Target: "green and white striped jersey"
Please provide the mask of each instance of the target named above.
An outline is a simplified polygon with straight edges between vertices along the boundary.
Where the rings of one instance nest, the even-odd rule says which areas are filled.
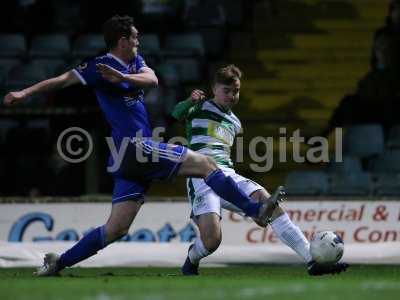
[[[179,120],[186,120],[186,132],[189,145],[189,148],[195,151],[214,158],[218,165],[229,167],[233,167],[233,163],[231,159],[231,148],[234,142],[236,135],[242,132],[241,122],[233,112],[224,110],[210,99],[195,105],[188,99],[178,104],[173,111],[172,115]]]

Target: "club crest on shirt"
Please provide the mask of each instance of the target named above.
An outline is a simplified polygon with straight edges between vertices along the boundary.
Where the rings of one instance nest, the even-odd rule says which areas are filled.
[[[137,65],[133,64],[129,67],[129,73],[136,73],[136,66]]]
[[[77,67],[80,72],[87,68],[88,67],[88,63],[84,62],[86,63],[82,63]]]

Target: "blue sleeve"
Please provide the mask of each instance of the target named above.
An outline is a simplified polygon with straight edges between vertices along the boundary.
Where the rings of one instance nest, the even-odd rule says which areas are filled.
[[[121,94],[119,93],[131,92],[135,90],[135,86],[131,83],[125,82],[121,82],[117,84],[112,83],[103,78],[97,70],[96,63],[104,63],[109,65],[106,61],[89,60],[91,61],[86,61],[82,63],[77,67],[73,71],[78,77],[83,84],[89,86],[93,88],[107,90],[111,92]]]
[[[147,67],[148,67],[145,62],[145,61],[142,56],[138,55],[136,59],[136,69],[138,73],[142,68]]]
[[[93,60],[88,60],[90,61],[85,61],[81,63],[78,67],[74,68],[73,71],[78,77],[82,83],[82,84],[87,85],[91,87],[95,87],[101,80],[101,76],[97,71],[96,66],[96,62]]]

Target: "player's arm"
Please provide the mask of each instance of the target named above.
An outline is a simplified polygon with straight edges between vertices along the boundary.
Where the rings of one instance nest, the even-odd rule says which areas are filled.
[[[108,65],[99,63],[96,66],[103,78],[115,84],[123,82],[127,82],[139,88],[157,86],[158,84],[158,79],[154,72],[151,68],[147,67],[141,68],[137,74],[125,74],[115,69]]]
[[[158,86],[158,79],[155,73],[152,69],[148,67],[143,67],[145,68],[141,68],[138,74],[127,74],[126,79],[127,77],[127,81],[132,83],[136,86],[141,87],[145,87]]]
[[[4,101],[4,105],[11,105],[16,104],[23,101],[31,96],[39,93],[43,93],[61,89],[80,82],[76,75],[71,71],[69,71],[59,76],[55,77],[42,81],[22,90],[18,91],[10,92],[5,96]]]
[[[180,121],[186,119],[191,109],[191,108],[205,100],[205,95],[203,91],[199,90],[193,90],[190,97],[187,99],[178,103],[174,108],[172,112],[172,116],[176,119]]]

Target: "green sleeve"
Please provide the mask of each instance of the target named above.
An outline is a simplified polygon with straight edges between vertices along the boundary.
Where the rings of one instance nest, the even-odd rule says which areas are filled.
[[[189,98],[185,100],[178,103],[174,108],[172,112],[172,116],[176,119],[180,121],[186,119],[189,113],[190,108],[191,108],[197,104],[193,103],[191,98]]]

